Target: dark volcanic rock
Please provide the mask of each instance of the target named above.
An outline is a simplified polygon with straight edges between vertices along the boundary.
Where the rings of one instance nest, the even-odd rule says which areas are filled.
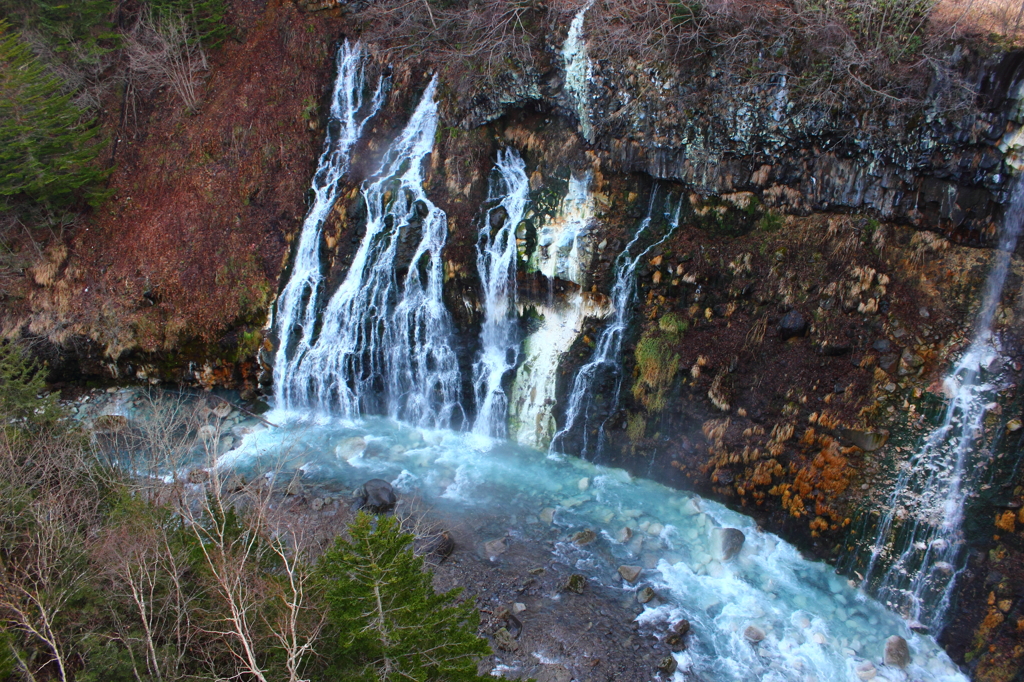
[[[378,514],[385,513],[394,509],[397,502],[397,497],[390,483],[381,479],[372,479],[364,483],[356,492],[356,508]]]
[[[795,310],[790,310],[780,321],[778,327],[780,336],[784,340],[805,335],[807,330],[807,321],[799,311]]]
[[[455,542],[451,535],[448,531],[440,531],[442,532],[422,538],[417,538],[417,553],[421,556],[423,556],[438,562],[444,561],[451,555],[455,548]]]
[[[727,561],[731,559],[740,552],[745,541],[745,536],[742,531],[734,528],[717,529],[717,543],[718,545],[716,554],[721,561]]]

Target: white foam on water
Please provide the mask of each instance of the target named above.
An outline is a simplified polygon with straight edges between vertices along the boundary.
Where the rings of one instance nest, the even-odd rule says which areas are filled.
[[[931,638],[912,633],[903,619],[857,591],[825,564],[805,560],[795,548],[774,535],[760,531],[753,520],[711,501],[576,458],[550,459],[544,453],[504,441],[442,430],[416,430],[382,418],[325,426],[296,421],[245,436],[242,443],[253,464],[273,462],[274,451],[287,451],[294,467],[320,462],[332,479],[354,488],[374,476],[409,486],[440,514],[477,514],[483,505],[493,514],[496,500],[501,500],[501,513],[523,520],[549,506],[557,509],[556,522],[566,537],[579,528],[591,528],[602,538],[583,549],[566,542],[555,543],[559,551],[591,579],[615,588],[623,586],[614,568],[654,556],[658,566],[642,577],[666,602],[646,609],[639,618],[644,627],[659,631],[681,617],[692,623],[687,652],[676,655],[681,668],[716,682],[808,682],[857,682],[856,665],[871,660],[882,678],[900,679],[881,665],[885,639],[894,634],[906,637],[914,658],[908,676],[920,682],[963,682],[967,680]],[[361,469],[333,458],[334,445],[356,436],[380,443]],[[715,538],[723,527],[740,529],[746,536],[742,551],[730,561],[717,560]],[[766,639],[754,647],[743,635],[749,625],[764,629]],[[624,527],[633,528],[632,538],[623,545],[608,541]],[[584,477],[590,482],[585,491],[579,484]],[[247,463],[238,457],[237,464],[243,470]]]

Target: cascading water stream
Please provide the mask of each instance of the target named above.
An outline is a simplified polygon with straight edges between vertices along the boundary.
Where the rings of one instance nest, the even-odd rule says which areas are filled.
[[[656,201],[657,187],[652,191],[647,213],[630,241],[616,259],[614,283],[611,296],[615,316],[602,330],[590,360],[579,369],[569,394],[563,428],[552,437],[550,448],[552,452],[563,446],[566,438],[579,428],[582,446],[577,454],[586,459],[591,459],[600,454],[604,443],[604,424],[617,407],[622,385],[621,358],[622,343],[630,320],[636,289],[636,268],[649,253],[668,238],[678,227],[681,203],[672,211],[666,210],[665,215],[670,229],[659,239],[632,257],[631,251],[650,226]],[[611,401],[603,409],[604,419],[597,429],[597,442],[594,450],[590,449],[590,420],[593,412],[597,379],[603,375],[610,375],[615,378]]]
[[[510,437],[522,444],[546,450],[557,428],[552,411],[556,401],[557,374],[560,361],[580,333],[585,319],[604,317],[610,312],[605,297],[587,291],[589,265],[593,256],[592,231],[596,215],[596,204],[590,191],[591,173],[571,177],[557,216],[538,230],[536,250],[529,264],[530,268],[544,275],[551,288],[557,280],[575,285],[565,294],[554,295],[553,288],[544,299],[519,304],[524,308],[530,308],[540,320],[540,327],[524,340],[520,365],[513,384],[510,403]]]
[[[561,53],[565,78],[565,88],[572,100],[578,119],[581,133],[588,142],[593,142],[594,134],[590,111],[589,87],[593,76],[593,66],[589,58],[586,43],[583,37],[583,26],[586,14],[593,4],[594,0],[590,0],[587,4],[577,12],[572,21]]]
[[[367,122],[378,112],[384,101],[388,83],[383,77],[378,78],[376,87],[368,100],[363,97],[366,89],[364,56],[361,43],[350,44],[347,39],[339,49],[336,58],[336,76],[331,96],[325,143],[312,184],[313,201],[301,229],[290,276],[276,302],[274,324],[279,340],[274,367],[274,380],[279,401],[289,405],[296,388],[291,380],[295,363],[311,348],[320,302],[323,276],[320,252],[323,223],[335,203],[340,180],[349,170],[351,150],[360,137]]]
[[[943,628],[958,573],[963,569],[964,543],[962,532],[965,505],[980,480],[974,473],[987,463],[977,459],[976,445],[983,432],[983,422],[996,387],[987,369],[998,354],[998,341],[991,328],[1024,219],[1024,182],[1017,181],[1004,219],[992,269],[988,276],[973,341],[945,381],[950,398],[941,425],[929,435],[913,458],[900,469],[894,489],[889,495],[885,515],[881,516],[863,584],[874,587],[879,599],[938,634]]]
[[[319,335],[304,355],[294,358],[287,368],[282,404],[284,408],[311,407],[322,413],[354,418],[365,414],[383,414],[421,426],[448,427],[461,412],[459,401],[460,377],[457,359],[451,343],[451,320],[442,300],[443,268],[441,254],[447,238],[447,215],[430,201],[423,188],[423,165],[432,151],[438,118],[434,77],[403,131],[387,150],[378,171],[363,183],[361,195],[366,211],[366,231],[347,274],[325,308]]]
[[[477,411],[473,431],[482,435],[501,438],[507,435],[507,413],[508,399],[503,386],[506,377],[517,365],[519,343],[516,308],[516,280],[517,252],[516,229],[522,220],[529,201],[529,184],[523,160],[514,149],[499,151],[495,168],[496,180],[491,184],[488,202],[499,202],[486,213],[479,235],[477,265],[483,288],[484,319],[480,336],[481,350],[474,367],[474,389]],[[502,220],[499,227],[492,224],[493,216]]]

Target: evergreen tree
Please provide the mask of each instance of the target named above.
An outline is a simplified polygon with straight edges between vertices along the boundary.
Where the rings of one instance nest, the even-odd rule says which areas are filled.
[[[334,548],[322,557],[319,569],[326,581],[325,590],[329,618],[334,630],[328,639],[333,641],[327,653],[333,664],[327,679],[375,682],[414,680],[418,682],[450,682],[484,680],[476,674],[477,661],[491,652],[487,642],[476,635],[479,616],[472,601],[457,602],[461,588],[437,595],[432,586],[432,573],[423,571],[423,560],[415,556],[411,548],[413,536],[402,532],[398,521],[391,517],[376,517],[361,512],[349,527],[351,540],[338,539]]]
[[[60,415],[60,409],[55,395],[47,395],[44,373],[39,365],[20,344],[9,341],[0,341],[0,420],[5,425],[12,422],[21,425],[27,424],[38,426],[52,424]]]
[[[199,38],[205,47],[217,47],[228,34],[229,28],[226,22],[226,10],[224,0],[148,0],[148,5],[158,19],[170,19],[184,18],[195,30]]]
[[[0,208],[10,198],[22,196],[38,202],[54,205],[66,205],[84,194],[88,196],[93,185],[103,178],[105,172],[92,163],[99,151],[96,128],[83,118],[82,113],[71,103],[69,94],[64,94],[59,80],[51,76],[6,21],[0,19]]]
[[[89,63],[98,63],[102,56],[116,48],[119,42],[113,22],[113,16],[116,8],[113,0],[34,0],[38,13],[38,19],[36,23],[56,52],[64,58]]]

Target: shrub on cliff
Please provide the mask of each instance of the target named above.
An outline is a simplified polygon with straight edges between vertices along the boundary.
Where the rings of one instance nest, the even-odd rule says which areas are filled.
[[[459,589],[438,594],[433,590],[431,572],[423,572],[423,559],[414,555],[411,545],[414,536],[402,532],[399,522],[394,518],[360,513],[350,527],[350,540],[339,539],[333,549],[324,554],[320,562],[320,573],[324,578],[329,619],[333,628],[322,650],[332,661],[331,673],[338,679],[376,681],[405,679],[423,681],[473,681],[486,679],[476,675],[477,661],[491,652],[487,642],[475,635],[479,617],[472,601],[458,603]]]

